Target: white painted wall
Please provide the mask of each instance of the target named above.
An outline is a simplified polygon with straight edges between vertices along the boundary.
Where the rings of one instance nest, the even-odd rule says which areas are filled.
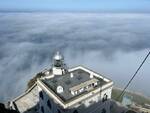
[[[48,96],[48,94],[42,90],[43,95],[44,99],[42,100],[39,96],[39,105],[40,107],[43,106],[44,108],[44,113],[57,113],[58,108],[61,112],[62,113],[64,113],[61,109],[59,105],[54,101],[56,100],[54,100]],[[47,101],[50,100],[51,106],[51,110],[47,105]],[[39,91],[41,91],[41,88],[38,86]],[[42,113],[40,108],[39,109],[39,113]]]
[[[101,100],[103,98],[105,94],[108,96],[108,99],[112,99],[111,98],[112,87],[110,88],[105,90],[101,92]]]
[[[101,78],[101,77],[107,82],[109,83],[105,85],[100,88],[99,88],[96,90],[89,93],[84,96],[69,103],[65,104],[64,104],[60,101],[59,100],[56,96],[52,94],[48,91],[47,90],[43,84],[39,81],[38,82],[41,86],[39,87],[39,91],[43,90],[40,87],[44,88],[43,92],[44,100],[41,100],[40,98],[40,106],[43,105],[45,110],[45,113],[57,113],[57,109],[59,109],[58,103],[60,103],[64,108],[73,107],[71,108],[77,107],[75,108],[79,110],[79,113],[81,112],[82,113],[80,110],[80,105],[84,105],[86,108],[90,108],[91,104],[95,103],[95,107],[97,102],[98,105],[100,101],[101,103],[101,101],[105,94],[109,97],[107,98],[110,99],[111,97],[112,87],[108,88],[109,86],[114,85],[112,84],[114,83],[109,80],[83,67],[80,66],[75,68],[68,70],[71,71],[78,69],[82,69],[88,72],[93,75]],[[110,113],[109,108],[108,110],[108,106],[110,109],[110,106],[108,102],[107,101],[105,102],[104,103],[99,105],[100,106],[103,108],[105,108],[107,111],[107,113]],[[60,69],[56,69],[58,68],[53,67],[53,74],[60,75],[61,75],[63,71]],[[48,98],[50,100],[52,105],[52,109],[50,111],[49,108],[47,106],[47,102]],[[70,110],[66,110],[68,111],[65,111],[65,113],[71,113],[74,111]],[[109,105],[104,105],[107,103]],[[99,111],[101,113],[100,111],[101,111],[99,107]],[[100,90],[103,90],[101,93]],[[60,112],[63,113],[63,111]],[[88,113],[88,112],[89,111],[85,112]],[[45,93],[47,92],[48,94]],[[89,97],[90,95],[90,99]],[[94,107],[93,109],[95,109]],[[89,112],[90,113],[90,109]],[[41,111],[39,112],[41,113]],[[45,90],[47,91],[44,91]]]
[[[108,94],[108,98],[110,98],[110,96],[111,88],[106,90],[105,91],[100,94],[100,93],[96,95],[93,95],[91,98],[83,100],[81,103],[74,105],[75,109],[77,109],[79,113],[82,113],[83,112],[83,108],[81,111],[80,109],[80,105],[84,105],[86,109],[87,108],[91,108],[89,107],[93,104],[95,104],[95,107],[93,108],[92,106],[92,109],[95,109],[96,109],[96,108],[98,104],[99,107],[101,107],[96,110],[95,111],[94,113],[100,112],[102,109],[103,108],[105,108],[107,112],[108,113],[110,113],[109,107],[110,109],[110,103],[107,101],[101,104],[98,103],[103,99],[101,99],[105,93]],[[59,107],[57,103],[56,105],[56,102],[48,96],[49,95],[44,92],[43,93],[44,98],[43,101],[40,97],[39,101],[40,99],[40,103],[39,105],[44,107],[44,109],[45,113],[57,113],[57,109],[60,109],[61,113],[64,113]],[[48,106],[47,107],[47,102],[48,98],[50,100],[52,107],[50,110]],[[74,110],[71,109],[66,111],[64,112],[66,113],[73,113]],[[38,86],[38,90],[40,91],[43,90],[39,87]],[[42,113],[40,109],[39,108],[39,113]],[[89,112],[87,111],[86,113],[90,113],[91,110],[89,110]]]
[[[63,74],[63,70],[60,68],[53,67],[52,70],[53,70],[53,74],[56,75],[62,75]]]

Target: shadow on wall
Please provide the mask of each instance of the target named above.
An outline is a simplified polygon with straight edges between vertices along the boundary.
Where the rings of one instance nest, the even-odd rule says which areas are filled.
[[[120,106],[115,102],[111,100],[107,100],[105,103],[99,102],[98,103],[94,102],[90,107],[86,107],[86,106],[82,104],[80,107],[79,106],[77,110],[76,108],[70,109],[63,109],[59,108],[55,111],[57,111],[57,113],[137,113],[133,111],[129,110],[128,112],[127,109],[122,106]],[[25,113],[35,113],[39,111],[40,109],[41,111],[41,113],[45,113],[43,109],[44,108],[43,106],[41,110],[41,108],[38,102],[37,105],[31,108],[24,112]],[[101,105],[102,105],[102,107],[98,106]]]
[[[9,109],[6,109],[4,104],[0,103],[0,113],[20,113],[18,111]]]
[[[39,108],[39,103],[36,103],[38,104],[33,107],[22,113],[38,113],[38,111],[40,107]]]

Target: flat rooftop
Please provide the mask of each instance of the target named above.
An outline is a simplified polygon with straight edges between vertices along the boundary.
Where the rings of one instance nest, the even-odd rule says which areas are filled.
[[[74,99],[74,98],[84,94],[85,93],[89,92],[91,90],[85,90],[81,93],[74,95],[72,95],[70,89],[74,89],[73,90],[79,87],[79,85],[80,85],[84,86],[82,85],[88,84],[88,82],[96,81],[97,83],[97,85],[93,88],[99,87],[107,83],[107,82],[100,78],[93,76],[91,79],[90,75],[91,74],[87,72],[81,69],[78,69],[73,71],[66,73],[68,74],[62,75],[58,75],[53,78],[47,79],[42,80],[43,83],[47,86],[56,94],[61,98],[64,102],[69,100]],[[57,93],[57,88],[58,86],[62,86],[63,88],[63,92],[61,93]],[[73,76],[73,77],[70,76],[72,72]]]

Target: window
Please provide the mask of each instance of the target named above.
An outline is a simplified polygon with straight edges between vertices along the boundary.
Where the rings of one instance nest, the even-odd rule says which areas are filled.
[[[61,60],[55,60],[54,62],[54,66],[57,67],[61,67],[62,65],[62,64]]]
[[[90,87],[92,87],[92,84],[87,85]]]
[[[93,82],[92,84],[93,88],[95,85]]]
[[[61,112],[58,108],[57,113],[61,113]]]
[[[47,106],[48,106],[50,110],[51,108],[51,103],[49,99],[47,102]]]
[[[44,109],[42,105],[41,108],[41,112],[44,113]]]
[[[43,99],[43,94],[41,90],[39,93],[40,98]]]
[[[76,110],[72,113],[78,113],[78,111]]]
[[[107,100],[108,96],[107,94],[106,96],[106,92],[103,97],[102,102],[105,102]]]
[[[101,113],[106,113],[106,110],[103,108]]]
[[[113,108],[113,104],[110,105],[110,110],[114,109]]]

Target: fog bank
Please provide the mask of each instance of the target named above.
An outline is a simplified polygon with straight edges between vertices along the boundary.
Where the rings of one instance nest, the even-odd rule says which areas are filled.
[[[123,87],[131,77],[141,62],[144,58],[150,48],[150,14],[114,14],[92,13],[0,13],[0,101],[6,101],[15,97],[22,93],[26,88],[27,81],[33,77],[36,73],[42,70],[51,66],[51,58],[53,54],[56,50],[60,50],[64,54],[66,63],[71,67],[78,65],[84,65],[98,72],[107,76],[114,81],[116,86]],[[150,65],[150,57],[141,70],[138,75],[134,80],[129,89],[135,91],[142,93],[150,97],[149,85],[150,85],[150,73],[149,69]]]

